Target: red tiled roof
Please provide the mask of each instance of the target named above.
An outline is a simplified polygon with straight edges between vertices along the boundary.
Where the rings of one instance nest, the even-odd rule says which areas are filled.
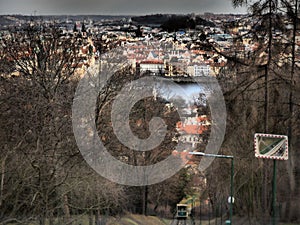
[[[180,121],[177,123],[177,127],[179,130],[184,132],[188,134],[201,134],[208,129],[208,126],[206,125],[200,124],[202,122],[207,121],[207,117],[205,116],[201,116],[203,117],[197,117],[197,119],[196,119],[199,124],[184,124]]]
[[[179,122],[178,126],[179,130],[183,131],[189,134],[201,134],[206,130],[207,130],[206,126],[200,125],[188,125],[182,126],[181,122]]]
[[[162,60],[146,60],[141,62],[139,63],[141,64],[164,64]]]

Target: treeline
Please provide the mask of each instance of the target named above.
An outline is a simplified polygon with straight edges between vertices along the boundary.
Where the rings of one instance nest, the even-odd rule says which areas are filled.
[[[162,215],[172,218],[173,208],[184,196],[187,191],[190,179],[185,170],[180,171],[177,175],[159,184],[145,187],[131,187],[114,183],[102,177],[90,168],[77,147],[72,128],[72,104],[79,77],[76,73],[80,60],[78,56],[79,46],[75,36],[73,40],[62,38],[57,29],[53,27],[47,31],[47,37],[42,33],[28,29],[26,33],[26,40],[19,34],[15,34],[14,38],[1,40],[1,56],[0,109],[0,147],[0,224],[6,224],[12,222],[23,224],[28,224],[33,221],[38,221],[39,225],[54,224],[58,221],[62,224],[72,224],[75,215],[89,214],[89,224],[94,224],[104,215],[119,215],[125,212]],[[129,67],[114,75],[100,94],[96,112],[98,116],[95,122],[99,127],[99,136],[111,153],[127,163],[133,165],[143,165],[152,164],[165,158],[172,149],[166,149],[162,152],[158,147],[153,153],[139,154],[124,148],[115,139],[110,123],[110,103],[122,86],[135,77]],[[147,114],[147,108],[151,107],[157,117],[165,113],[161,102],[150,98],[140,102],[133,110],[131,120],[133,129],[136,135],[143,134],[147,129],[149,120],[153,115]],[[171,136],[174,132],[177,117],[172,115],[175,111],[165,118],[170,133],[164,147],[170,146]],[[12,75],[12,71],[18,71],[19,75]]]
[[[197,25],[213,27],[215,27],[215,25],[213,22],[205,20],[199,16],[185,15],[162,14],[155,14],[153,15],[149,15],[136,17],[132,17],[132,21],[137,23],[141,25],[153,25],[153,24],[160,27],[164,30],[170,32],[187,29],[195,29]]]
[[[202,26],[215,27],[215,25],[213,22],[205,20],[199,16],[192,17],[191,15],[173,15],[165,22],[161,25],[161,28],[166,31],[171,32],[175,32],[179,30],[191,29],[195,29],[198,25]]]
[[[72,215],[88,213],[92,221],[104,214],[119,214],[126,210],[136,213],[164,213],[164,208],[169,213],[171,208],[189,192],[190,177],[184,170],[163,183],[145,187],[129,187],[111,183],[92,171],[83,159],[75,143],[71,122],[71,107],[78,80],[74,74],[77,63],[78,47],[68,40],[62,41],[56,33],[48,40],[40,42],[38,33],[27,31],[31,41],[20,43],[16,40],[7,40],[1,47],[0,115],[1,156],[0,211],[0,222],[5,224],[11,221],[27,224],[32,220],[38,220],[41,225],[45,224],[48,218],[53,225],[55,218],[61,218],[64,224],[72,223]],[[213,43],[205,43],[228,60],[226,67],[218,76],[219,82],[223,89],[227,108],[227,129],[224,142],[220,153],[235,156],[234,190],[234,215],[248,216],[250,225],[260,220],[260,224],[268,224],[272,214],[272,161],[254,158],[253,138],[255,133],[269,133],[289,135],[289,160],[278,164],[276,215],[278,221],[299,222],[300,182],[299,150],[300,142],[299,112],[300,100],[298,31],[299,13],[299,0],[266,0],[247,5],[247,1],[235,0],[236,5],[246,4],[249,8],[251,19],[265,29],[250,29],[249,35],[257,47],[250,52],[243,49],[242,37],[234,38],[231,55],[218,51],[218,46]],[[111,106],[110,102],[123,84],[134,78],[128,68],[115,76],[103,95],[99,95],[97,124],[105,129],[99,129],[99,135],[111,153],[130,165],[148,165],[167,156],[157,149],[152,155],[136,153],[125,148],[115,141],[108,117]],[[230,192],[230,162],[215,160],[210,168],[206,171],[207,185],[206,192],[215,211],[220,199],[227,199]],[[140,102],[133,108],[131,125],[133,132],[147,134],[147,124],[150,118],[163,112],[160,102],[150,98]],[[174,133],[175,112],[171,112],[166,122],[169,126],[170,135]],[[17,69],[22,76],[9,76],[6,71],[12,72],[12,68]],[[19,53],[30,49],[32,55],[26,56]],[[149,107],[154,109],[151,115],[146,112]],[[284,26],[287,22],[292,26],[288,29]],[[124,154],[122,158],[118,154],[121,150]],[[171,143],[171,139],[166,139],[167,145]],[[165,149],[168,155],[171,149]],[[65,50],[57,52],[57,48]]]
[[[135,22],[141,25],[145,25],[154,24],[158,25],[158,26],[164,23],[169,20],[169,19],[171,15],[167,14],[152,14],[154,15],[137,16],[131,18],[133,22]]]
[[[299,72],[299,44],[296,38],[299,33],[298,27],[299,15],[299,1],[295,0],[287,1],[281,1],[269,0],[249,2],[241,0],[233,1],[236,6],[245,5],[249,7],[249,16],[240,23],[249,23],[251,17],[253,27],[246,36],[252,37],[251,43],[255,43],[257,47],[247,53],[245,49],[241,49],[243,37],[236,37],[230,55],[219,52],[227,57],[228,61],[227,69],[220,73],[218,77],[220,83],[223,88],[227,107],[227,131],[221,152],[225,154],[234,155],[235,159],[234,188],[234,213],[238,215],[247,216],[250,224],[256,224],[257,220],[261,224],[270,224],[271,217],[275,215],[277,221],[299,222],[300,194],[299,184],[300,178],[299,155],[299,105],[300,99]],[[272,178],[273,161],[266,159],[258,159],[254,157],[254,144],[253,139],[255,133],[267,133],[288,135],[289,141],[289,160],[277,162],[277,197],[274,211],[272,205]],[[229,196],[230,164],[216,159],[207,173],[210,196],[216,207],[219,199],[224,199]],[[260,29],[254,29],[259,25]]]

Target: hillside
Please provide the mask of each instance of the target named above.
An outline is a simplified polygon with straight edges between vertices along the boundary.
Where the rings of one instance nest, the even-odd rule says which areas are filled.
[[[197,25],[214,27],[216,25],[212,22],[206,20],[198,16],[186,15],[181,15],[159,14],[154,14],[156,15],[152,15],[140,16],[132,17],[132,21],[140,25],[150,25],[159,27],[159,26],[165,30],[170,32],[180,30],[178,29],[183,29],[190,28],[194,29]]]
[[[151,216],[147,216],[131,214],[127,214],[116,218],[117,217],[107,217],[103,216],[100,220],[100,224],[113,225],[164,225],[169,224],[172,222],[169,220],[163,220],[157,217]],[[75,217],[72,218],[73,224],[88,225],[90,224],[89,217],[86,215],[83,215]],[[61,224],[63,221],[59,219],[56,223]],[[92,223],[95,224],[95,220],[93,219]],[[13,223],[9,225],[16,225]],[[31,223],[34,224],[36,223]]]
[[[160,220],[158,217],[148,216],[147,217],[142,215],[132,215],[130,214],[118,220],[119,219],[112,219],[106,224],[113,225],[141,225],[139,224],[148,225],[165,225],[164,221]]]

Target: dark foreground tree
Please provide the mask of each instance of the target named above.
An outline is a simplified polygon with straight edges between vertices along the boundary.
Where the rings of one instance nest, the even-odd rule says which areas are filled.
[[[15,221],[24,224],[38,220],[40,225],[44,225],[47,220],[53,225],[55,218],[63,218],[62,224],[70,224],[72,221],[71,214],[86,213],[98,211],[104,208],[115,209],[120,207],[119,202],[122,201],[122,188],[105,181],[101,177],[91,172],[90,168],[86,166],[78,150],[73,134],[71,116],[71,108],[75,90],[78,83],[78,66],[80,62],[78,56],[79,46],[76,37],[70,38],[63,36],[59,30],[54,27],[41,31],[30,26],[26,31],[18,33],[12,33],[12,38],[2,39],[1,52],[4,52],[5,59],[12,63],[16,68],[18,76],[12,76],[10,71],[2,71],[0,87],[1,94],[0,103],[1,114],[0,119],[1,126],[0,131],[1,135],[0,208],[0,221],[4,223]],[[88,196],[79,201],[76,196],[83,193]],[[113,196],[120,201],[107,200]],[[102,182],[102,189],[98,186]]]
[[[227,105],[228,127],[222,151],[227,154],[234,155],[236,159],[235,176],[235,212],[249,217],[249,225],[255,218],[265,224],[269,221],[272,214],[272,171],[273,161],[254,158],[253,137],[255,133],[271,133],[288,135],[290,140],[289,146],[290,150],[288,162],[278,162],[277,193],[276,216],[282,220],[293,221],[300,220],[296,212],[299,207],[299,192],[297,182],[299,168],[295,161],[299,160],[299,155],[296,150],[299,145],[298,138],[299,127],[295,120],[299,111],[299,91],[298,78],[299,70],[296,59],[300,55],[295,49],[294,31],[298,29],[294,22],[298,20],[298,3],[294,1],[271,1],[233,1],[237,4],[248,4],[250,14],[253,19],[252,28],[249,33],[253,42],[257,44],[258,48],[250,53],[249,57],[244,58],[242,62],[231,57],[228,66],[233,65],[235,74],[228,72],[221,76]],[[216,175],[221,168],[215,163],[212,173]],[[217,184],[225,174],[215,177],[211,181]],[[294,24],[291,30],[285,28],[287,24]],[[280,13],[286,11],[289,16]],[[223,192],[216,184],[215,188]],[[228,190],[223,190],[224,193],[228,194]]]

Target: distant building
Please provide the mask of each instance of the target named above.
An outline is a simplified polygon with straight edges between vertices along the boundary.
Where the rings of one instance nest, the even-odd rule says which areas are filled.
[[[210,65],[204,63],[202,64],[196,64],[188,66],[188,71],[189,75],[194,76],[209,76],[210,74]]]
[[[179,141],[185,143],[190,144],[192,148],[193,149],[197,147],[197,144],[199,144],[203,143],[203,139],[200,135],[192,134],[183,134],[179,137]],[[190,148],[189,150],[191,150]]]
[[[148,72],[154,75],[163,75],[165,72],[164,66],[164,62],[161,60],[148,60],[140,62],[139,67],[140,74]]]
[[[180,134],[180,136],[178,140],[184,143],[190,144],[192,148],[194,148],[199,144],[203,142],[203,138],[201,134],[209,129],[210,125],[207,116],[201,116],[199,117],[188,117],[183,120],[185,121],[179,121],[176,126],[178,131]]]

